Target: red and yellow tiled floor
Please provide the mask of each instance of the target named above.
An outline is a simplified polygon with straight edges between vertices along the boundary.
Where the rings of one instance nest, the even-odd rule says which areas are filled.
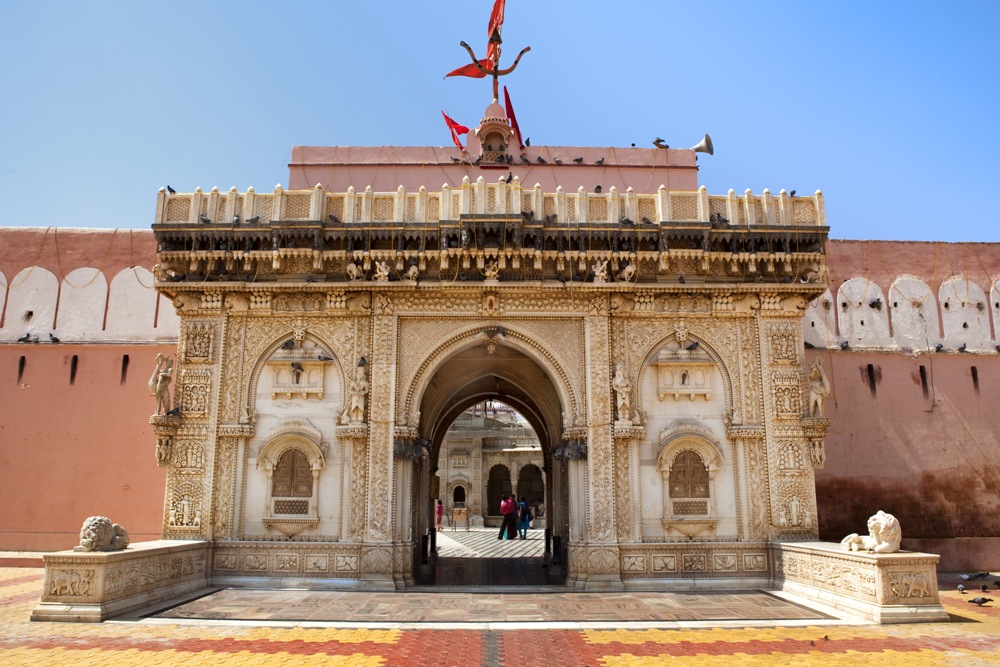
[[[665,664],[696,667],[733,666],[878,664],[915,666],[952,664],[961,666],[1000,665],[1000,608],[967,604],[969,598],[945,587],[941,597],[953,620],[949,623],[884,626],[864,625],[818,625],[740,628],[731,623],[715,628],[582,630],[553,628],[540,624],[530,629],[459,629],[449,626],[434,630],[433,624],[407,629],[341,628],[285,624],[278,627],[207,621],[108,622],[101,624],[32,623],[27,619],[40,594],[42,569],[0,568],[0,665],[93,665],[102,667],[172,665],[224,667],[261,664],[390,666],[397,665],[459,666],[482,665],[608,666]]]

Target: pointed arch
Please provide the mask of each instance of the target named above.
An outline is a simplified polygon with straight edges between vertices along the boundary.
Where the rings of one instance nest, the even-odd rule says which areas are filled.
[[[451,337],[429,352],[420,365],[411,382],[405,389],[403,409],[399,411],[397,421],[410,425],[417,425],[421,402],[432,380],[440,369],[455,355],[476,346],[483,345],[485,341],[496,339],[496,344],[516,350],[533,362],[548,378],[557,393],[564,416],[572,421],[579,415],[583,414],[583,407],[574,389],[568,373],[550,352],[535,340],[532,336],[517,330],[516,325],[505,325],[503,334],[496,333],[496,326],[476,325]]]

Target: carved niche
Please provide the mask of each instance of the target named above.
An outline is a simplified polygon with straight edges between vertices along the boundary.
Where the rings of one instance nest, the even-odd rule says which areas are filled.
[[[290,339],[287,344],[276,350],[266,363],[272,375],[271,397],[275,399],[311,398],[322,399],[325,392],[324,382],[326,365],[333,359],[311,341]]]
[[[713,377],[715,373],[715,362],[696,342],[684,345],[677,342],[670,342],[660,350],[651,365],[655,369],[657,380],[657,395],[660,401],[668,399],[679,400],[683,397],[693,400],[699,399],[710,400],[713,390]]]

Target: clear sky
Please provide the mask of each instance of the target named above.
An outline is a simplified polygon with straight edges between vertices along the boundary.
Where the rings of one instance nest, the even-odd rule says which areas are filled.
[[[700,179],[712,194],[786,188],[804,195],[822,189],[833,238],[1000,242],[1000,1],[957,2],[827,2],[507,0],[503,66],[525,45],[533,47],[507,82],[521,128],[534,145],[648,146],[657,135],[674,147],[691,147],[708,132],[717,154],[700,158]],[[492,0],[215,2],[7,2],[0,4],[0,196],[3,225],[144,228],[152,223],[157,189],[168,184],[181,191],[255,187],[260,192],[285,184],[292,145],[450,145],[440,111],[474,127],[491,98],[489,79],[443,78],[444,73],[469,61],[460,40],[483,52]]]

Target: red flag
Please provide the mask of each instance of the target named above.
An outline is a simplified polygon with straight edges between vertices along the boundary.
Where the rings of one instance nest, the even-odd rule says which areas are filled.
[[[483,78],[487,75],[478,69],[474,64],[471,63],[454,70],[445,75],[445,78],[453,76],[464,76],[476,78]],[[477,62],[485,69],[489,68],[488,60],[484,59]]]
[[[517,135],[521,150],[524,150],[525,146],[523,142],[523,137],[520,131],[508,92],[506,86],[504,86],[505,108],[508,119]]]
[[[499,38],[504,20],[505,4],[505,0],[495,0],[494,6],[492,10],[487,32],[488,43],[487,56],[486,60],[489,62],[489,68],[493,69],[497,67],[497,58],[499,50],[499,43],[491,41],[495,32]]]
[[[488,30],[488,37],[492,36],[494,30],[501,30],[504,20],[505,0],[495,0],[494,6],[492,10]]]
[[[458,136],[461,134],[466,134],[470,131],[468,127],[460,124],[449,117],[442,110],[442,114],[447,125],[451,133],[453,141],[459,149],[465,150]]]

